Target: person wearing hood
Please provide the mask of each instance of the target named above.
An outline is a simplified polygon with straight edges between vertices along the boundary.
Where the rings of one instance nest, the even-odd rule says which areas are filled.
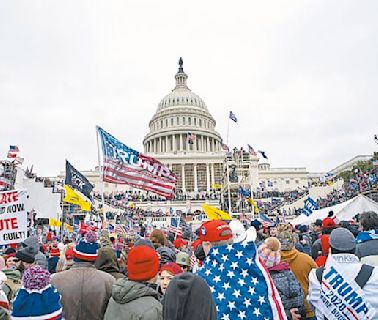
[[[52,276],[51,282],[57,289],[62,296],[62,302],[64,313],[65,320],[102,320],[104,316],[112,291],[112,287],[115,282],[114,277],[102,271],[96,269],[94,265],[97,255],[99,246],[97,242],[97,235],[90,230],[81,241],[80,240],[74,249],[74,263],[71,269],[57,273]]]
[[[156,251],[147,246],[142,246],[133,247],[128,254],[127,268],[128,270],[128,278],[119,279],[113,286],[112,295],[105,314],[104,320],[162,320],[162,306],[159,300],[159,295],[155,287],[159,268],[159,258]]]
[[[156,249],[157,254],[159,255],[160,261],[160,268],[165,264],[169,262],[175,262],[176,260],[176,255],[174,251],[174,250],[171,249],[163,246]]]
[[[374,266],[378,266],[378,213],[370,211],[370,212],[361,213],[360,222],[363,231],[359,233],[356,240],[357,244],[355,254],[360,259],[362,263],[368,264]]]
[[[217,316],[216,307],[209,287],[205,281],[200,277],[191,273],[182,273],[172,279],[166,292],[163,304],[163,316],[164,320],[216,320]]]
[[[258,255],[268,270],[271,277],[279,293],[288,319],[296,319],[305,318],[304,299],[304,294],[301,286],[290,269],[288,262],[282,262],[280,253],[281,245],[277,238],[273,237],[269,237],[258,249]]]
[[[116,255],[113,249],[110,247],[105,246],[105,247],[100,248],[98,251],[98,256],[95,262],[95,267],[99,270],[103,271],[113,276],[116,280],[124,277],[124,276],[120,271]]]
[[[305,298],[307,296],[309,288],[309,274],[312,269],[317,268],[315,261],[308,255],[300,252],[294,248],[295,242],[295,238],[290,228],[289,227],[278,233],[277,237],[280,242],[281,246],[281,260],[288,263],[291,270],[300,284],[303,290]],[[308,303],[306,299],[304,299],[304,303],[306,312],[306,318],[310,319],[314,317],[314,312],[311,307]]]
[[[29,236],[31,237],[26,238],[24,242],[22,243],[22,247],[25,248],[30,247],[28,248],[33,248],[34,253],[34,261],[36,265],[38,265],[47,270],[48,268],[48,262],[46,257],[42,251],[43,250],[41,244],[39,243],[37,238],[33,236]]]

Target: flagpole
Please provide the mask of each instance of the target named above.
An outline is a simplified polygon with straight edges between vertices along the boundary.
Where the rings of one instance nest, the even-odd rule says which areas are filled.
[[[228,119],[227,131],[227,135],[226,140],[227,141],[226,145],[229,146],[229,131],[230,123],[230,119]]]
[[[101,200],[103,216],[103,220],[105,223],[106,219],[106,214],[104,208],[104,190],[103,171],[103,167],[101,164],[100,146],[99,141],[99,137],[98,126],[96,126],[96,134],[98,153],[98,162],[100,175],[101,189]]]

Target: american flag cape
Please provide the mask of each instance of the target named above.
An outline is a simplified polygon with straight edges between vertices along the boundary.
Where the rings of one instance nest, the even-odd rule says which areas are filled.
[[[213,247],[206,258],[202,267],[198,269],[197,274],[203,278],[210,287],[217,310],[217,320],[242,320],[244,319],[279,320],[287,319],[279,294],[268,272],[259,259],[256,253],[256,248],[253,242],[247,243],[236,243],[228,245]]]
[[[146,156],[139,152],[130,148],[99,127],[96,128],[101,140],[103,155],[103,181],[111,183],[122,184],[126,184],[144,190],[153,192],[168,199],[172,199],[175,193],[177,179],[174,173],[166,166],[154,158]]]

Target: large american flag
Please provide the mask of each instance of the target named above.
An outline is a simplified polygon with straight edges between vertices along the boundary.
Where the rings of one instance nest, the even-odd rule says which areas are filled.
[[[256,253],[256,248],[253,242],[247,243],[238,243],[227,245],[213,247],[206,258],[202,267],[198,269],[197,274],[203,278],[209,286],[216,304],[218,320],[240,320],[256,319],[267,320],[282,320],[287,319],[279,294],[268,272],[259,259]]]
[[[101,140],[103,155],[103,181],[111,183],[122,184],[126,184],[144,190],[153,192],[168,199],[172,199],[175,193],[177,179],[174,173],[166,166],[154,158],[146,156],[139,152],[130,148],[99,127],[96,128]]]

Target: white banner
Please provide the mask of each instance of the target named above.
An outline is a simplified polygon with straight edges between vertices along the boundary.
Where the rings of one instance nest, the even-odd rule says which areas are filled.
[[[354,280],[342,273],[338,266],[336,261],[333,260],[335,256],[330,256],[327,261],[326,267],[323,273],[320,299],[318,303],[318,307],[326,318],[331,320],[365,320],[374,319],[376,311],[372,307],[370,304],[365,301],[363,291]]]
[[[24,241],[27,237],[27,212],[25,208],[25,203],[27,198],[27,194],[26,190],[14,190],[8,191],[0,192],[0,245],[5,245],[13,243],[19,243]]]

